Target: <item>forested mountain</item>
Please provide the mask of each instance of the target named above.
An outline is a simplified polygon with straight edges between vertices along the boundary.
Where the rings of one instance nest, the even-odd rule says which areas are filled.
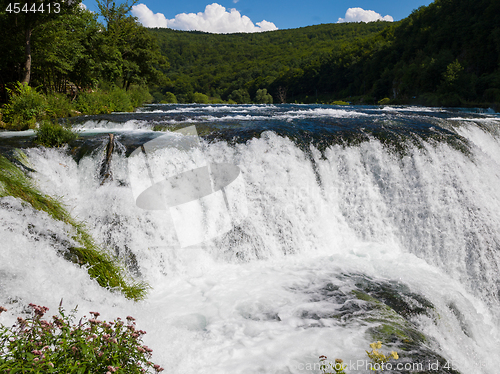
[[[235,34],[223,35],[156,29],[151,31],[159,40],[162,53],[168,58],[171,66],[167,73],[170,82],[161,88],[161,93],[173,92],[181,102],[193,100],[195,92],[240,102],[256,101],[257,89],[267,89],[275,101],[300,102],[330,101],[336,99],[344,99],[355,102],[375,103],[384,98],[390,98],[396,103],[412,102],[435,105],[473,105],[479,103],[499,103],[500,96],[500,2],[496,0],[437,0],[428,6],[417,9],[407,18],[397,23],[376,22],[372,23],[319,25],[299,29],[274,31],[258,34]],[[157,100],[163,96],[157,91]]]
[[[455,105],[500,102],[500,2],[496,0],[437,0],[426,7],[421,7],[397,25],[393,25],[380,33],[386,46],[360,61],[350,65],[348,71],[352,76],[346,89],[346,83],[335,87],[344,95],[371,95],[375,101],[387,96],[405,103],[414,99],[419,103],[437,105]],[[332,60],[321,68],[338,74],[344,70]],[[359,77],[364,78],[363,83],[354,81]]]
[[[265,88],[275,97],[275,101],[280,101],[278,91],[290,101],[311,93],[303,92],[299,86],[293,91],[288,84],[292,79],[316,74],[318,69],[330,59],[333,51],[345,51],[362,42],[366,37],[378,34],[382,30],[388,26],[389,22],[373,22],[368,24],[358,23],[330,24],[311,26],[303,28],[250,34],[241,33],[235,34],[214,34],[199,32],[178,31],[169,29],[152,29],[151,31],[158,39],[162,54],[168,58],[170,67],[166,74],[170,80],[169,84],[161,90],[174,93],[181,102],[192,100],[193,94],[197,92],[226,100],[233,99],[238,102],[253,100],[258,89]]]

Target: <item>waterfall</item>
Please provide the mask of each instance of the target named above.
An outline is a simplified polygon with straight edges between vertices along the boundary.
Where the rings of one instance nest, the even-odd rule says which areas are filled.
[[[366,132],[369,121],[351,131],[364,137],[360,142],[314,140],[306,144],[298,141],[292,125],[297,118],[312,121],[308,113],[315,110],[314,120],[335,117],[337,121],[372,120],[375,115],[386,116],[385,111],[368,112],[297,107],[294,112],[267,113],[280,107],[211,107],[203,113],[213,117],[176,120],[191,124],[201,120],[200,146],[187,151],[167,147],[148,154],[148,162],[162,175],[174,175],[194,168],[201,162],[237,165],[244,183],[245,217],[222,235],[198,245],[181,247],[175,229],[175,222],[168,210],[145,210],[137,206],[130,182],[131,174],[145,172],[129,160],[138,143],[131,145],[130,138],[151,139],[157,135],[143,124],[115,134],[115,152],[110,162],[113,178],[101,186],[99,172],[106,145],[106,135],[101,133],[97,147],[77,160],[69,150],[32,148],[26,150],[36,185],[45,193],[61,198],[75,218],[85,223],[96,240],[122,259],[132,274],[150,283],[152,289],[146,301],[134,303],[99,287],[84,271],[57,255],[57,247],[71,242],[67,226],[13,198],[1,198],[0,305],[8,303],[17,312],[30,301],[56,309],[62,296],[68,308],[78,304],[82,315],[98,307],[104,319],[133,314],[139,327],[147,331],[146,341],[155,351],[153,357],[172,373],[195,372],[210,373],[303,373],[306,364],[314,365],[320,353],[354,362],[365,355],[375,324],[358,314],[342,315],[356,291],[381,296],[381,289],[390,289],[412,305],[432,305],[432,312],[415,314],[410,322],[429,339],[422,345],[450,361],[459,372],[495,373],[500,363],[497,350],[500,340],[500,141],[497,119],[462,115],[432,118],[430,132],[438,124],[466,146],[415,132],[401,138],[399,150],[372,132]],[[204,134],[203,123],[243,117],[254,110],[260,122],[279,117],[283,132],[264,126],[257,136],[219,137]],[[192,115],[200,106],[174,109]],[[120,127],[120,123],[106,122],[107,132]],[[96,119],[85,122],[95,134]],[[164,114],[159,106],[152,109]]]

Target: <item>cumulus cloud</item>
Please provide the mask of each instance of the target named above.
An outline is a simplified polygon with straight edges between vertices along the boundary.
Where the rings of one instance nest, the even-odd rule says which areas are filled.
[[[370,10],[365,10],[359,7],[349,8],[346,12],[345,18],[339,18],[337,23],[354,22],[373,22],[379,20],[392,22],[394,21],[392,16],[388,15],[384,17],[374,11]]]
[[[137,17],[139,21],[143,26],[153,28],[157,27],[160,28],[166,28],[168,23],[166,17],[161,13],[153,13],[146,5],[141,3],[132,7],[132,14]]]
[[[161,13],[154,13],[144,4],[139,4],[132,7],[132,14],[137,17],[142,24],[147,27],[167,27],[180,30],[194,30],[215,33],[255,32],[277,30],[276,24],[264,20],[255,24],[251,21],[249,17],[242,15],[235,9],[226,10],[226,8],[214,2],[213,4],[207,5],[204,12],[194,13],[183,13],[176,15],[174,19],[168,19]]]

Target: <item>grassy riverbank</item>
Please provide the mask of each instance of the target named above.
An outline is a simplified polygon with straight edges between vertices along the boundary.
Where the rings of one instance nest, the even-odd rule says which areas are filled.
[[[40,121],[83,115],[103,114],[114,112],[131,112],[145,103],[151,102],[152,97],[146,87],[132,86],[127,90],[116,87],[105,87],[87,92],[80,92],[73,96],[56,93],[45,94],[30,86],[17,83],[14,88],[9,89],[10,99],[0,110],[0,129],[19,130],[34,129]]]

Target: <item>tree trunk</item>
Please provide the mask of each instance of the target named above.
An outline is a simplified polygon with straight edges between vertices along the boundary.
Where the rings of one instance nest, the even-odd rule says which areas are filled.
[[[31,27],[27,26],[25,33],[25,72],[24,70],[25,75],[21,83],[28,85],[30,83],[31,71],[31,37],[32,31]]]

